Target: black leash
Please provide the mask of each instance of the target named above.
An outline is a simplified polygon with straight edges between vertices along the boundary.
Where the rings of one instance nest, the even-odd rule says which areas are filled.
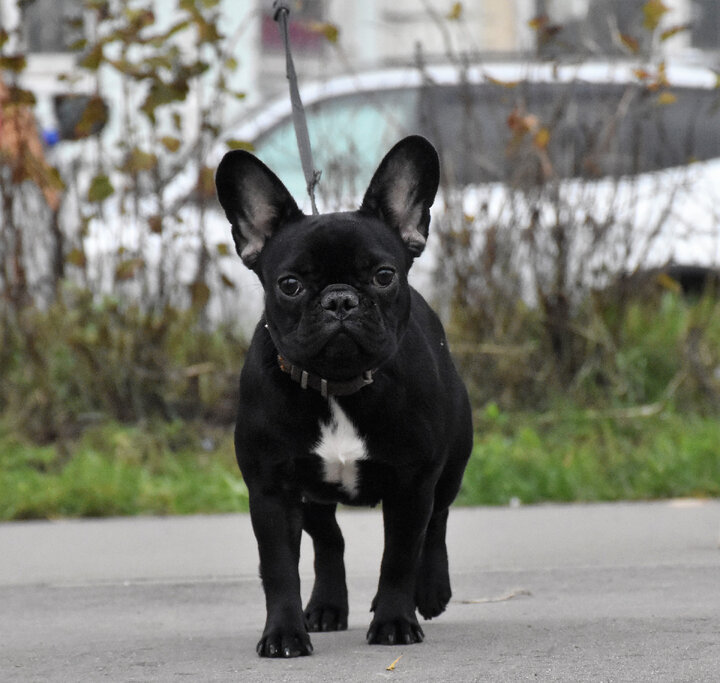
[[[286,75],[289,82],[289,87],[293,121],[303,171],[307,185],[307,191],[311,201],[313,215],[318,215],[314,192],[321,175],[320,171],[315,170],[304,108],[300,96],[297,83],[297,78],[291,52],[288,29],[288,18],[290,11],[288,3],[281,0],[273,0],[274,19],[279,25],[286,55]]]

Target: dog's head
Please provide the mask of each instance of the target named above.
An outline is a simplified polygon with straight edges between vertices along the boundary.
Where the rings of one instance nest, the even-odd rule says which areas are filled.
[[[216,182],[219,199],[230,222],[236,248],[244,263],[258,275],[265,291],[265,316],[268,329],[279,353],[291,363],[331,380],[345,380],[375,368],[394,354],[410,313],[410,292],[406,277],[414,258],[423,251],[428,235],[430,211],[438,186],[439,166],[437,154],[431,144],[420,136],[407,137],[395,145],[378,166],[358,211],[309,216],[302,213],[284,185],[269,168],[247,151],[229,151],[218,166]]]

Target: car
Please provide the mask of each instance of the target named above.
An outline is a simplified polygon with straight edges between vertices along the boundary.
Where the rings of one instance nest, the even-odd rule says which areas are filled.
[[[434,286],[431,273],[440,261],[438,230],[447,235],[470,227],[474,236],[468,247],[479,258],[487,243],[487,230],[500,231],[515,252],[516,267],[525,273],[524,296],[532,300],[539,286],[538,261],[560,257],[555,239],[560,224],[568,231],[568,270],[592,287],[620,272],[673,264],[714,268],[720,263],[720,93],[717,74],[703,67],[632,62],[583,62],[577,63],[508,62],[381,69],[310,84],[301,89],[316,167],[323,172],[318,189],[320,206],[330,209],[355,207],[375,165],[389,147],[406,134],[423,134],[439,149],[442,166],[442,190],[434,208],[435,233],[431,259],[420,259],[417,277],[422,289]],[[299,202],[305,197],[305,184],[296,147],[289,97],[283,96],[259,108],[232,130],[228,137],[250,143],[256,155],[277,173]]]

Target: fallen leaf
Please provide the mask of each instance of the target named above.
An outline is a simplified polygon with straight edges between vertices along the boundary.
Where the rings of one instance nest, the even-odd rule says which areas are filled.
[[[400,655],[397,659],[392,662],[386,669],[388,671],[394,671],[397,664],[403,656],[404,655]]]
[[[531,592],[525,589],[515,589],[506,594],[496,597],[483,598],[467,600],[461,600],[460,604],[484,604],[502,602],[521,596],[532,596]]]

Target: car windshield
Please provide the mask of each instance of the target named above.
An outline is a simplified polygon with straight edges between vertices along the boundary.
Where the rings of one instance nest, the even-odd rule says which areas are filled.
[[[402,89],[363,91],[315,102],[306,108],[315,166],[323,172],[318,192],[326,209],[344,207],[360,198],[374,169],[390,147],[402,137],[415,132],[425,135],[439,149],[444,182],[452,188],[499,180],[523,187],[548,179],[618,177],[678,166],[694,161],[720,157],[720,95],[718,90],[670,86],[657,90],[642,82],[600,83],[586,81],[497,83],[490,80],[478,83],[430,84]],[[289,116],[255,140],[256,154],[273,169],[299,201],[306,194],[292,121]]]
[[[420,102],[422,131],[437,147],[443,160],[446,178],[453,187],[491,181],[503,181],[519,184],[533,183],[547,177],[548,164],[555,178],[617,176],[647,172],[720,156],[720,95],[715,91],[698,88],[671,88],[663,95],[640,84],[572,82],[566,83],[524,82],[510,85],[489,83],[452,85],[425,89]]]
[[[367,186],[372,172],[389,148],[400,139],[417,128],[417,102],[419,94],[417,90],[404,89],[378,92],[361,92],[317,102],[306,107],[307,120],[315,165],[323,174],[319,188],[326,205],[341,205],[344,199],[360,197]],[[255,141],[255,152],[278,176],[299,201],[305,194],[305,182],[299,158],[292,119],[289,117]]]

